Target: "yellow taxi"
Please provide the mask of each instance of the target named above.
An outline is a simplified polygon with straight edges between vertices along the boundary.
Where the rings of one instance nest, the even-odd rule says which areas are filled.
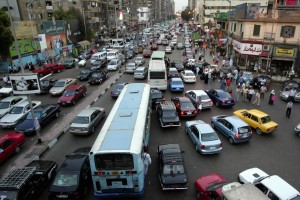
[[[277,130],[278,126],[278,125],[276,122],[272,121],[269,115],[259,110],[255,109],[248,110],[244,109],[243,109],[233,112],[233,116],[234,115],[238,117],[250,125],[252,128],[256,130],[257,134],[267,133],[271,133]]]

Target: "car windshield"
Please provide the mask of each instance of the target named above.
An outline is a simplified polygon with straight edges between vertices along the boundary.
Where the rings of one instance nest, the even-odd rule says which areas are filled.
[[[75,94],[75,90],[66,90],[63,94],[63,96],[74,96]]]
[[[2,101],[1,103],[0,101],[0,109],[5,109],[9,108],[10,104],[11,103],[7,102]]]
[[[17,190],[13,191],[14,190],[10,190],[4,191],[6,190],[1,190],[0,193],[0,197],[4,197],[3,200],[14,200],[18,198],[17,195],[18,197],[18,192]]]
[[[61,173],[60,173],[56,176],[54,182],[53,180],[53,185],[58,186],[77,186],[78,184],[79,175],[78,172],[63,172]]]
[[[183,165],[177,164],[173,164],[175,165],[164,165],[163,170],[163,175],[167,175],[180,174],[184,174],[185,172],[184,173],[184,169]]]
[[[42,114],[42,112],[38,111],[40,112],[34,112],[35,118],[40,119]],[[27,119],[32,120],[33,118],[31,113],[30,111],[26,118]]]
[[[251,128],[248,126],[244,126],[246,127],[242,127],[238,128],[238,131],[240,134],[247,133],[251,132]]]
[[[191,103],[193,102],[182,102],[181,104],[181,108],[194,108],[193,104]]]
[[[84,70],[79,73],[82,75],[84,75],[89,74],[90,71],[86,70]]]
[[[184,67],[182,63],[175,63],[175,67],[179,68],[180,67],[184,68]]]
[[[141,57],[137,57],[136,59],[137,61],[141,61],[143,59]]]
[[[199,98],[202,100],[209,100],[210,99],[209,96],[205,95],[203,95]]]
[[[137,69],[139,70],[135,70],[135,73],[139,74],[144,72],[142,71],[144,70]]]
[[[163,116],[166,117],[177,117],[177,112],[174,110],[175,111],[171,110],[167,110],[163,112]]]
[[[99,73],[93,73],[92,76],[92,78],[99,78],[101,74]]]
[[[127,67],[132,68],[136,65],[133,64],[128,64]]]
[[[85,116],[76,116],[76,117],[73,122],[73,123],[80,124],[89,124],[89,117]]]
[[[207,133],[201,134],[201,141],[213,141],[218,140],[218,137],[216,133],[214,132],[210,133]]]
[[[114,91],[121,91],[123,89],[124,85],[117,85],[114,87]]]
[[[194,74],[192,73],[187,72],[186,74],[185,72],[185,76],[194,76]]]
[[[109,63],[109,65],[116,65],[117,64],[116,60],[111,60]]]
[[[183,85],[182,81],[173,81],[172,83],[175,85]]]
[[[63,81],[57,81],[56,83],[55,81],[54,87],[64,87],[65,86],[65,82]]]
[[[227,98],[231,98],[230,94],[226,92],[222,92],[220,93],[219,94],[220,98],[224,98],[223,99]]]
[[[9,113],[12,114],[21,114],[23,111],[23,107],[16,106],[12,108]]]
[[[264,124],[272,121],[270,117],[268,116],[264,116],[266,117],[262,117],[261,120],[262,124]]]

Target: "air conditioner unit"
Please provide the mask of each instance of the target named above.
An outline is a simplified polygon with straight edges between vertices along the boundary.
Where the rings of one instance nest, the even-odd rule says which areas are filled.
[[[269,51],[270,50],[270,46],[268,45],[263,45],[263,51]]]

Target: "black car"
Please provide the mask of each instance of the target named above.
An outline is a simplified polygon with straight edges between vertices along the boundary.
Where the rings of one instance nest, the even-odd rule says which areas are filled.
[[[91,76],[88,82],[88,83],[92,85],[99,84],[100,84],[108,78],[108,72],[106,71],[95,71]]]
[[[79,60],[83,60],[83,59],[87,60],[91,58],[92,54],[91,56],[91,53],[81,53],[78,57]]]
[[[50,89],[51,89],[57,80],[55,79],[52,79],[48,80],[41,80],[40,83],[40,93],[38,94],[48,94]]]
[[[62,65],[66,68],[64,69],[70,69],[75,67],[75,59],[70,59],[66,60]]]
[[[34,114],[36,119],[38,120],[40,128],[41,127],[43,127],[50,123],[53,120],[59,117],[60,111],[61,113],[61,109],[60,105],[56,104],[45,104],[47,105],[42,105],[34,109]],[[29,113],[25,119],[25,120],[18,124],[17,125],[15,128],[16,133],[17,132],[20,132],[26,135],[31,135],[36,133],[36,129],[34,120],[31,113]]]
[[[111,97],[114,98],[118,98],[118,97],[120,94],[123,88],[127,83],[119,83],[115,85],[114,86],[111,91]]]
[[[79,78],[77,79],[81,81],[88,80],[90,78],[93,72],[90,68],[84,68],[80,73],[77,78]]]
[[[133,58],[135,54],[133,50],[128,50],[130,51],[126,51],[126,59],[132,59]]]
[[[10,174],[0,180],[0,195],[0,199],[11,200],[36,200],[43,190],[54,177],[56,173],[57,163],[53,161],[43,160],[34,160],[28,164],[25,168],[21,168],[13,170]]]
[[[105,67],[106,61],[107,60],[97,60],[92,63],[91,64],[91,69],[92,71],[99,70],[100,70]]]
[[[158,102],[157,109],[156,107],[158,117],[161,127],[165,128],[166,127],[177,127],[181,125],[178,114],[176,108],[175,104],[171,101],[163,101],[159,103]]]
[[[160,184],[162,188],[162,190],[184,190],[188,189],[188,178],[184,164],[183,153],[181,149],[179,144],[165,144],[163,145],[159,145],[157,150],[158,160],[159,176]]]
[[[83,147],[85,148],[80,148],[76,150],[71,154],[66,156],[66,159],[59,169],[55,178],[49,190],[48,197],[49,200],[66,199],[85,199],[87,195],[88,187],[90,181],[91,183],[91,172],[89,164],[89,157],[88,155],[91,148],[89,147]]]
[[[271,77],[267,75],[262,74],[258,74],[260,75],[254,77],[250,83],[251,86],[255,89],[255,88],[258,89],[263,85],[265,85],[267,88],[268,89],[271,83]]]
[[[150,94],[151,104],[152,108],[156,108],[157,104],[165,100],[164,95],[160,90],[156,88],[152,88],[150,92]]]

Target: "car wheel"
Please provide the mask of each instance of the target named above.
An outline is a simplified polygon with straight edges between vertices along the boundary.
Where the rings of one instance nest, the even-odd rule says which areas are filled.
[[[20,151],[20,147],[18,147],[15,149],[15,153],[18,154]]]
[[[260,134],[261,136],[262,132],[260,128],[256,128],[256,132],[259,136]]]
[[[93,134],[95,130],[95,127],[92,127],[91,130],[92,135]]]
[[[234,141],[232,137],[229,137],[229,142],[230,144],[234,144]]]
[[[13,92],[12,92],[8,94],[10,95],[8,96],[13,96]]]
[[[62,70],[57,70],[58,73],[62,72],[60,71]]]
[[[214,122],[211,122],[211,126],[214,130],[215,129],[215,125]]]
[[[219,107],[219,102],[216,102],[216,106]]]
[[[75,99],[74,101],[73,99],[72,104],[75,105],[76,103]]]
[[[102,79],[100,79],[99,81],[100,85],[102,83]]]
[[[196,191],[196,198],[197,200],[201,200],[201,196],[199,192],[200,191]]]
[[[88,92],[84,92],[83,95],[83,97],[85,97],[87,93]]]
[[[56,112],[55,117],[58,118],[59,116],[59,112]]]
[[[197,145],[196,143],[195,145],[195,149],[197,153],[199,150],[198,146]]]

